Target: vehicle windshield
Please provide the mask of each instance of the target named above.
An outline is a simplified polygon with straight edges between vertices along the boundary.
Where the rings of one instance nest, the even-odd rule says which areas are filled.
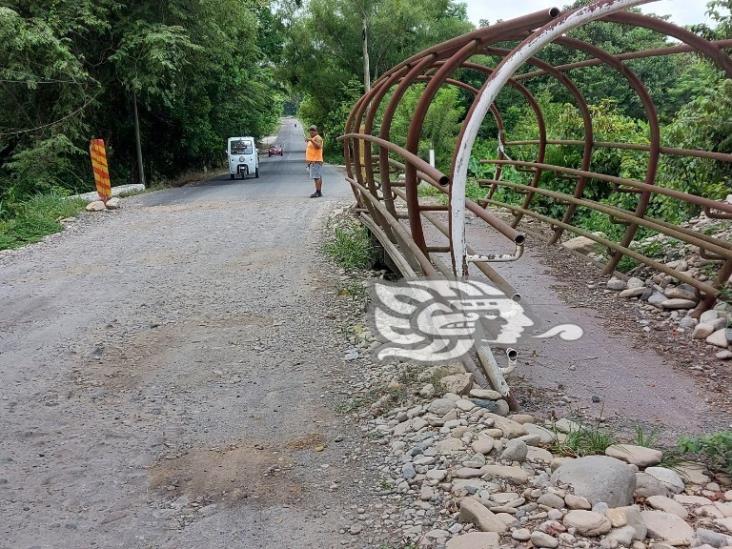
[[[251,154],[253,149],[251,141],[239,140],[237,141],[232,141],[230,145],[230,154]]]

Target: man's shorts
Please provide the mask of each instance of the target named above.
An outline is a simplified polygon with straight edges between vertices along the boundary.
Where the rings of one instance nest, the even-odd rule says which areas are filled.
[[[322,179],[322,163],[318,162],[314,162],[309,164],[310,178],[315,180],[316,179]]]

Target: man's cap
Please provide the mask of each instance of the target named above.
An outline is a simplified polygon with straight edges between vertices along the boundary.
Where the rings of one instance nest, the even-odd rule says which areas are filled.
[[[317,126],[313,125],[312,124],[309,128],[309,130],[316,130],[317,132]]]

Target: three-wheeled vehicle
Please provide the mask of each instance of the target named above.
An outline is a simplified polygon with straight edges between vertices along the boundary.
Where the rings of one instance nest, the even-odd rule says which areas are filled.
[[[243,179],[250,175],[254,175],[257,179],[259,176],[259,165],[258,152],[255,145],[255,141],[253,137],[246,136],[242,137],[229,137],[227,149],[229,173],[232,180],[238,175]]]

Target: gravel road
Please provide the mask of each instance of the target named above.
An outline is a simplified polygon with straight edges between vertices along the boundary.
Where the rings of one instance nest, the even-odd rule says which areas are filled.
[[[353,426],[333,411],[331,391],[343,383],[343,337],[331,309],[339,279],[321,259],[319,237],[324,219],[336,203],[351,196],[337,168],[326,168],[323,199],[308,199],[312,187],[303,164],[303,129],[285,118],[279,137],[287,152],[283,158],[263,159],[260,179],[230,181],[228,177],[127,199],[122,210],[86,215],[64,233],[0,258],[0,548],[136,547],[338,547],[355,536],[338,531],[350,524],[343,511],[368,503],[358,492],[361,469],[348,466]]]

